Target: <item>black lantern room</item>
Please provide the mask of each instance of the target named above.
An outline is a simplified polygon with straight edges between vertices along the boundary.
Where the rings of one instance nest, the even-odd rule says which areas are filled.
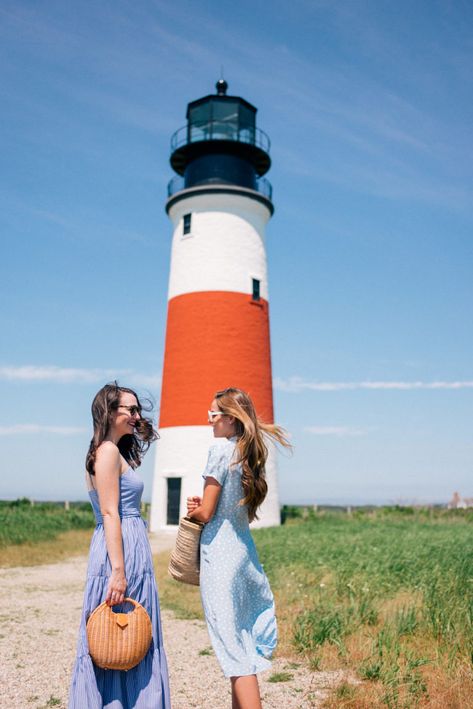
[[[215,186],[241,188],[258,193],[257,197],[271,204],[271,184],[262,177],[270,168],[271,160],[269,155],[270,143],[268,136],[256,126],[256,108],[241,97],[227,96],[227,82],[221,78],[216,85],[217,93],[203,97],[188,104],[186,117],[188,123],[172,136],[170,164],[179,176],[173,179],[168,186],[168,194],[174,203],[176,193],[193,188],[203,188]]]

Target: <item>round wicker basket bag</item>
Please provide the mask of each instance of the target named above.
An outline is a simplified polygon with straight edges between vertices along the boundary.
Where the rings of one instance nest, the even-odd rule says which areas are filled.
[[[126,671],[136,666],[145,656],[150,646],[152,638],[152,627],[150,617],[143,606],[131,598],[125,598],[124,603],[130,603],[135,607],[130,613],[122,613],[114,612],[110,606],[105,602],[98,606],[89,617],[86,628],[90,655],[95,665],[105,669],[122,670]]]

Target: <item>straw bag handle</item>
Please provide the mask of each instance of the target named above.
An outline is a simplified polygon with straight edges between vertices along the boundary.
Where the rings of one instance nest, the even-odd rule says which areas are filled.
[[[190,517],[186,515],[182,518],[187,522],[194,524],[199,527],[203,528],[205,525],[205,523],[201,522],[201,521],[194,518]]]
[[[119,604],[115,604],[117,605],[121,605],[128,602],[129,603],[130,603],[136,608],[140,606],[141,604],[135,600],[130,597],[125,597],[123,601]]]
[[[134,606],[134,608],[142,607],[141,604],[130,597],[125,597],[123,601],[119,603],[115,604],[116,605],[121,605],[128,602]],[[107,606],[110,610],[112,613],[112,606],[110,606],[105,600],[99,607],[103,606]]]

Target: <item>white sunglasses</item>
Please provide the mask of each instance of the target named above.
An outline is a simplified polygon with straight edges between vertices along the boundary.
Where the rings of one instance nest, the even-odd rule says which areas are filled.
[[[208,413],[208,416],[209,420],[213,420],[216,416],[223,415],[225,415],[224,412],[220,411],[210,411],[210,410],[206,413]]]

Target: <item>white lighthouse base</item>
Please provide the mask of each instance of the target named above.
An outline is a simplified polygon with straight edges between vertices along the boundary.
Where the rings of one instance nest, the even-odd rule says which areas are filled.
[[[180,427],[167,427],[159,430],[160,439],[157,444],[157,448],[150,520],[150,532],[176,529],[178,519],[186,514],[186,497],[194,495],[202,495],[203,481],[202,475],[207,461],[208,450],[211,444],[220,442],[218,438],[213,438],[211,426],[184,426]],[[280,511],[278,493],[276,451],[273,444],[269,443],[269,454],[266,466],[266,476],[268,484],[268,494],[259,511],[259,520],[252,524],[252,527],[262,527],[280,525]],[[169,504],[168,495],[171,488],[179,491],[178,507]]]

